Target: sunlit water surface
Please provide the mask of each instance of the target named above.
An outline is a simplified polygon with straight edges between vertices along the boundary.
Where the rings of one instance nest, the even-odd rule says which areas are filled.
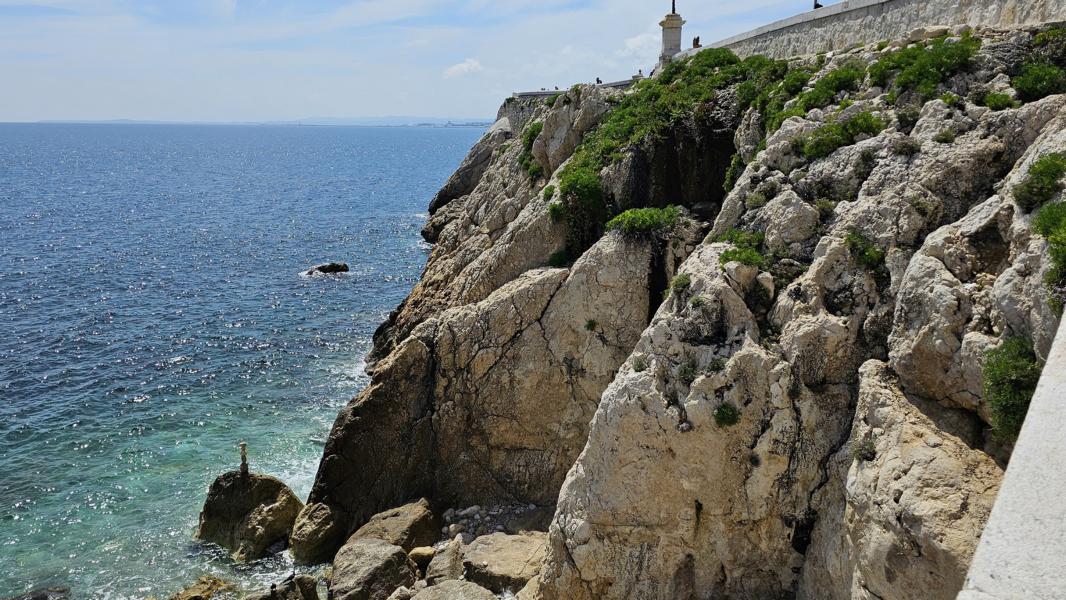
[[[0,582],[0,598],[49,584],[71,587],[76,598],[167,596],[203,573],[216,573],[250,588],[274,581],[292,568],[285,556],[248,566],[233,565],[222,553],[191,540],[208,483],[220,472],[238,465],[237,441],[249,442],[253,469],[279,476],[303,498],[309,492],[324,438],[339,407],[365,383],[362,363],[372,332],[418,279],[427,251],[419,236],[426,204],[481,132],[473,129],[73,125],[0,125]],[[349,262],[351,274],[332,278],[304,278],[298,272],[328,259]]]

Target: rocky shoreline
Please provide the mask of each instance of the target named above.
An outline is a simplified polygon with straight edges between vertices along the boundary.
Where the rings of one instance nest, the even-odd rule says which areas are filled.
[[[1051,158],[1066,151],[1066,85],[1034,83],[1031,72],[1066,69],[1066,30],[1045,27],[1020,30],[931,30],[841,53],[778,62],[706,50],[627,93],[580,85],[552,99],[513,99],[435,199],[423,235],[435,244],[421,281],[376,334],[370,385],[340,412],[305,506],[277,480],[254,474],[226,473],[212,486],[198,535],[249,561],[287,545],[300,564],[332,563],[325,594],[339,600],[516,597],[525,600],[624,598],[952,599],[958,593],[1013,448],[1009,418],[1025,418],[993,394],[991,366],[1008,346],[1039,373],[1061,317],[1061,275],[1046,232],[1063,195],[1060,172],[1035,203],[1023,192]],[[317,598],[313,578],[299,576],[258,597]]]

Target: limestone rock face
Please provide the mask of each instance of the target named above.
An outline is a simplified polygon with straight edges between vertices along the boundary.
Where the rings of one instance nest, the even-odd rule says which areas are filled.
[[[539,573],[546,549],[547,535],[543,533],[530,533],[519,535],[511,535],[497,533],[477,538],[463,550],[463,561],[466,568],[468,579],[497,593],[516,592],[522,589],[528,581]]]
[[[272,477],[255,474],[242,475],[238,470],[220,475],[212,484],[199,519],[199,527],[196,535],[199,539],[217,544],[231,551],[234,559],[240,561],[256,560],[266,555],[268,548],[279,542],[286,543],[296,518],[303,506],[293,492],[282,482]]]
[[[474,583],[467,581],[448,580],[438,585],[426,588],[412,597],[417,600],[494,600],[498,597],[488,590]]]
[[[337,548],[344,542],[346,532],[346,524],[339,523],[335,513],[328,505],[320,503],[309,503],[301,510],[294,524],[290,540],[291,553],[298,564],[317,564],[331,561]]]
[[[533,145],[532,153],[548,173],[556,171],[572,154],[587,132],[599,124],[603,116],[609,109],[607,98],[620,98],[620,92],[608,88],[588,87],[579,86],[562,94],[556,101],[553,110],[549,111],[543,121],[544,129]]]
[[[299,575],[294,578],[277,585],[274,589],[246,596],[241,600],[318,600],[317,582],[314,577],[306,575]]]
[[[209,600],[219,594],[227,592],[233,592],[236,588],[228,582],[212,575],[203,575],[196,582],[178,593],[170,596],[169,600]]]
[[[967,569],[998,491],[1003,469],[980,449],[982,434],[980,422],[972,412],[942,408],[935,403],[902,393],[894,373],[883,362],[871,361],[862,367],[856,417],[848,444],[829,463],[830,482],[819,494],[816,504],[820,518],[809,548],[799,598],[820,599],[880,598],[886,600],[953,600],[963,585]]]
[[[423,499],[403,506],[376,514],[353,534],[350,539],[372,538],[379,539],[400,547],[410,553],[415,547],[432,545],[439,537],[440,521],[432,511],[427,500]]]
[[[351,540],[339,550],[334,560],[333,574],[329,586],[332,597],[338,600],[385,600],[399,587],[413,585],[417,578],[417,568],[408,558],[403,549],[383,541],[370,538]]]

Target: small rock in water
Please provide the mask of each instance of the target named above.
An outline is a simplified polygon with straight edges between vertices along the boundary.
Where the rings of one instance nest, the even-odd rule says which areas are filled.
[[[346,263],[332,262],[314,266],[304,272],[305,275],[326,274],[331,274],[346,273],[350,271],[349,267]]]

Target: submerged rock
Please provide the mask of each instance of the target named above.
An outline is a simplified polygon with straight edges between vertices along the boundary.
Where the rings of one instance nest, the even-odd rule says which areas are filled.
[[[208,496],[201,513],[196,537],[204,541],[215,543],[231,551],[234,559],[240,561],[256,560],[268,554],[268,548],[280,542],[286,543],[297,516],[304,506],[286,485],[276,478],[255,474],[243,474],[237,470],[223,474],[215,480],[209,489]]]
[[[417,568],[402,548],[377,539],[363,538],[350,540],[338,552],[334,560],[334,569],[329,587],[332,597],[336,600],[385,600],[400,586],[412,586],[417,579]]]

